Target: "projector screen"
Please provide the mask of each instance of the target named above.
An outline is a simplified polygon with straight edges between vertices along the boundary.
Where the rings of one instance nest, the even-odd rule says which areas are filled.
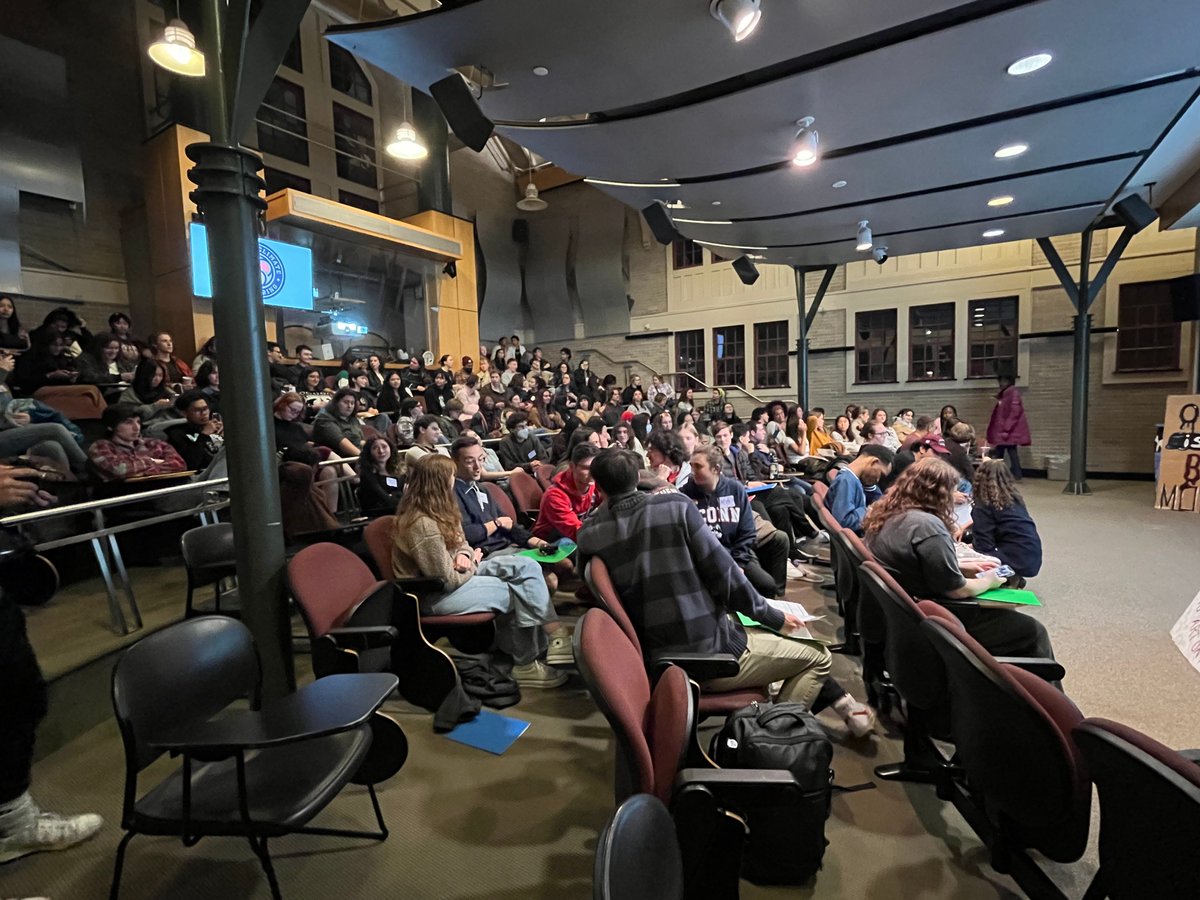
[[[265,305],[312,311],[314,307],[312,252],[309,248],[263,238],[259,240],[259,267]],[[193,221],[189,226],[191,271],[193,294],[198,297],[212,297],[212,284],[206,226]]]

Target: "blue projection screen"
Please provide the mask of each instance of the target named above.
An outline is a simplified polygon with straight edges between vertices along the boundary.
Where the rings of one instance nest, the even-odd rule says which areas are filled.
[[[265,305],[312,311],[314,307],[312,251],[306,247],[265,239],[259,239],[259,266]],[[189,226],[191,271],[193,294],[198,297],[212,297],[212,284],[206,226],[193,221]]]

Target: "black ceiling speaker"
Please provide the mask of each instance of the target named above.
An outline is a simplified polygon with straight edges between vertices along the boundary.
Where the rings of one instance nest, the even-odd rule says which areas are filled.
[[[669,245],[680,237],[668,212],[662,203],[657,201],[645,207],[641,211],[655,238],[660,244]]]
[[[453,74],[431,85],[429,90],[454,134],[467,146],[477,152],[481,152],[494,130],[494,123],[485,116],[461,75]]]
[[[1194,273],[1168,281],[1172,308],[1172,319],[1176,322],[1182,322],[1200,320],[1200,274]]]
[[[1139,194],[1133,193],[1116,203],[1113,209],[1118,218],[1134,233],[1138,233],[1153,222],[1159,216]]]
[[[734,260],[732,264],[733,270],[737,273],[743,284],[748,285],[753,285],[758,279],[760,274],[757,268],[751,259],[747,255],[742,255]]]
[[[512,225],[512,240],[519,244],[527,244],[530,238],[529,223],[527,219],[522,219],[518,218],[513,220]]]

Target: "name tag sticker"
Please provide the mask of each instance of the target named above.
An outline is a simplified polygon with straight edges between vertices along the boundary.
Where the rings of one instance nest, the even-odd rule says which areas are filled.
[[[734,507],[735,497],[726,495],[719,498],[719,507]]]
[[[477,492],[477,498],[481,507],[486,507],[489,502],[489,498],[484,494],[480,492]]]
[[[389,476],[385,478],[385,483],[387,487],[392,488],[397,488],[399,483],[398,479]]]
[[[535,458],[536,456],[536,451],[532,450],[528,452],[528,458],[531,460]]]

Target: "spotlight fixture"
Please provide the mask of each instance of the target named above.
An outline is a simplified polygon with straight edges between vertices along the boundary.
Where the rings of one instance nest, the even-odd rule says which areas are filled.
[[[546,209],[548,205],[546,201],[540,198],[537,186],[530,181],[525,188],[524,197],[517,202],[516,206],[523,211],[540,211]]]
[[[760,0],[710,0],[710,14],[729,30],[735,42],[740,42],[749,36],[757,27],[761,19]]]
[[[451,278],[457,278],[457,268],[455,260],[449,260],[443,268],[443,273]]]
[[[989,199],[986,204],[990,207],[1001,207],[1009,205],[1014,202],[1014,197],[1010,195],[1002,195]]]
[[[792,148],[792,163],[800,168],[810,166],[818,160],[818,145],[819,139],[817,131],[812,128],[814,121],[814,117],[808,116],[797,121],[795,125],[799,126]]]
[[[998,159],[1005,159],[1014,158],[1023,154],[1029,149],[1027,144],[1018,142],[1013,144],[1002,146],[994,152],[994,157]]]
[[[858,225],[856,250],[860,252],[870,251],[873,246],[873,238],[871,229],[867,220],[861,220]]]
[[[206,65],[204,54],[197,49],[194,35],[181,19],[175,18],[170,21],[164,29],[162,36],[148,47],[147,52],[153,62],[170,72],[189,77],[200,77],[205,75]]]
[[[1015,76],[1029,74],[1037,71],[1048,65],[1054,57],[1049,53],[1042,52],[1017,59],[1007,67],[1007,74]]]
[[[396,131],[394,138],[385,148],[388,154],[397,159],[414,161],[424,159],[428,154],[427,148],[420,141],[413,125],[407,121],[403,121]]]
[[[982,237],[986,239],[993,239],[1001,236],[1005,234],[1005,230],[1000,228],[987,229],[982,233]]]

